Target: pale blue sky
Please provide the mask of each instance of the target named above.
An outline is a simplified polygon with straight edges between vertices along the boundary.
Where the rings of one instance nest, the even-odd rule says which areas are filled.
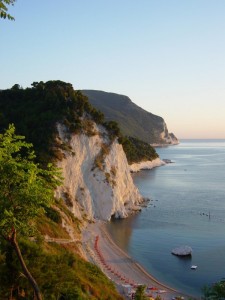
[[[15,22],[0,19],[0,52],[1,56],[0,75],[0,89],[10,88],[13,84],[18,83],[24,87],[30,86],[33,81],[61,80],[72,83],[75,89],[96,89],[123,94],[129,96],[133,102],[147,110],[164,118],[170,131],[174,132],[178,138],[225,138],[225,0],[41,0],[17,0],[16,5],[8,10],[17,18]]]

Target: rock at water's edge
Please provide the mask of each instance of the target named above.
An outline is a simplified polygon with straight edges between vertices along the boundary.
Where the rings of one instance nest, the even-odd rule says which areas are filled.
[[[192,248],[189,246],[181,246],[179,247],[178,247],[172,250],[171,253],[178,256],[191,256],[192,254]]]

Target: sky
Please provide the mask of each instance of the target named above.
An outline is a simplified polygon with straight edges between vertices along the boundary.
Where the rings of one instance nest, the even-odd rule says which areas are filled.
[[[126,95],[137,105],[150,112],[164,118],[170,132],[174,133],[179,139],[186,138],[225,138],[225,0],[39,0],[17,0],[14,6],[9,8],[9,13],[15,17],[15,21],[11,21],[0,19],[0,53],[1,57],[0,72],[0,89],[11,88],[16,82],[24,88],[29,87],[35,81],[61,80],[73,84],[74,89],[94,89]]]

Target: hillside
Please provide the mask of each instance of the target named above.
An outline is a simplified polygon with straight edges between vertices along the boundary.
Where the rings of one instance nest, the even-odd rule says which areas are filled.
[[[82,90],[82,93],[88,97],[90,103],[96,108],[100,110],[104,113],[106,120],[112,120],[117,121],[119,125],[123,134],[127,136],[131,136],[142,140],[148,143],[153,144],[174,144],[179,143],[177,139],[174,135],[169,133],[165,122],[163,118],[146,111],[132,102],[127,96],[121,95],[114,93],[108,93],[103,91],[91,90]]]
[[[26,141],[33,144],[38,163],[44,168],[50,161],[61,169],[63,179],[62,184],[55,192],[55,205],[47,210],[45,216],[37,220],[38,232],[30,239],[19,237],[20,245],[26,261],[39,284],[45,299],[121,299],[112,282],[107,279],[99,268],[86,261],[88,249],[84,250],[84,246],[81,242],[81,233],[88,224],[92,224],[99,220],[109,220],[113,217],[122,218],[141,210],[143,199],[133,182],[127,157],[132,161],[154,161],[158,156],[152,147],[136,139],[128,139],[122,136],[117,124],[113,122],[106,122],[102,113],[94,108],[82,93],[73,89],[71,84],[59,81],[34,82],[31,88],[22,89],[19,85],[14,85],[11,89],[0,91],[0,132],[4,132],[10,122],[15,124],[17,134],[26,136]],[[31,299],[32,291],[25,277],[20,275],[22,272],[15,254],[0,235],[0,299],[8,299],[12,294],[15,299]]]
[[[61,200],[56,202],[54,207],[48,209],[46,216],[38,219],[38,226],[39,234],[36,235],[36,240],[30,239],[20,238],[19,243],[25,260],[31,272],[37,281],[42,292],[44,300],[51,299],[64,300],[62,299],[75,300],[73,299],[93,300],[104,299],[119,300],[123,299],[117,292],[113,284],[103,273],[98,267],[86,261],[83,257],[81,245],[81,230],[85,223],[72,216],[73,215]],[[2,240],[0,246],[0,300],[12,299],[17,300],[33,299],[33,291],[28,281],[24,275],[17,257],[9,244]]]

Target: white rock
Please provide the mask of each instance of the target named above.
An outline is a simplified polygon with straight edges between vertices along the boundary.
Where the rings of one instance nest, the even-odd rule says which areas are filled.
[[[173,133],[169,133],[167,127],[166,123],[164,121],[163,124],[164,129],[161,134],[160,136],[163,144],[165,143],[166,144],[175,145],[179,144],[179,140],[177,139]]]
[[[110,220],[112,216],[119,218],[127,217],[131,213],[135,211],[143,199],[134,183],[130,173],[130,169],[125,154],[121,145],[116,140],[110,145],[109,152],[106,156],[104,162],[104,170],[102,171],[97,168],[93,168],[95,159],[100,154],[102,143],[108,143],[107,136],[103,134],[106,132],[103,127],[95,125],[96,135],[89,137],[83,134],[73,135],[69,143],[73,152],[65,152],[65,159],[58,162],[58,167],[62,168],[62,174],[64,178],[63,182],[63,186],[59,187],[56,192],[56,197],[60,197],[65,198],[65,193],[69,196],[72,204],[70,208],[73,213],[76,217],[80,218],[86,214],[87,218],[91,219],[96,218],[103,220]],[[60,137],[62,141],[66,141],[65,126],[58,124],[57,126]],[[107,175],[109,180],[106,179]]]
[[[189,246],[181,246],[179,247],[178,247],[172,250],[171,253],[178,256],[187,256],[192,255],[192,248]]]
[[[143,161],[139,163],[134,163],[129,166],[130,167],[130,171],[133,172],[137,172],[141,170],[148,169],[150,169],[161,166],[166,164],[167,163],[163,161],[159,158],[157,158],[151,161]]]

